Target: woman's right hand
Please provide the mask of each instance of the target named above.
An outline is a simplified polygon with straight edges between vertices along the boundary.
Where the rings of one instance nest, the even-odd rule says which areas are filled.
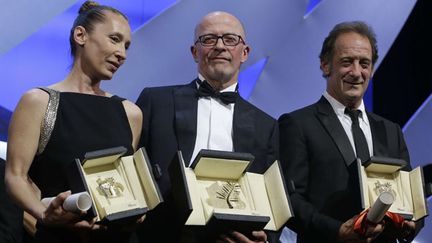
[[[81,212],[81,214],[65,211],[62,205],[67,197],[71,195],[71,191],[65,191],[56,196],[51,202],[43,213],[41,220],[40,220],[42,224],[52,227],[64,227],[73,229],[90,230],[102,230],[107,228],[101,225],[95,224],[96,218],[90,220],[82,219],[86,212]]]

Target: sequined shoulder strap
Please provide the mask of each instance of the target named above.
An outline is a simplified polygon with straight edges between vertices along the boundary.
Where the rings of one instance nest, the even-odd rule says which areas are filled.
[[[51,136],[55,124],[58,107],[60,98],[60,92],[55,90],[43,87],[39,87],[39,89],[43,90],[49,94],[49,99],[47,107],[45,114],[44,119],[41,125],[41,133],[40,135],[38,149],[37,154],[41,154],[44,150]]]

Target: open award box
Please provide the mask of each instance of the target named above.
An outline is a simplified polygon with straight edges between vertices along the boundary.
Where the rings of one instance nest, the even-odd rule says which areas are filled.
[[[270,230],[277,231],[293,216],[286,186],[279,162],[275,161],[264,174],[246,172],[255,158],[250,154],[209,150],[201,150],[192,163],[190,167],[186,167],[180,150],[174,158],[169,169],[172,185],[173,196],[179,211],[182,215],[186,226],[204,226],[204,230],[210,234],[216,234],[230,230],[235,230],[248,235],[254,230]]]
[[[163,200],[153,176],[149,160],[144,148],[138,149],[133,155],[127,156],[122,156],[126,153],[127,149],[123,147],[113,147],[115,148],[104,149],[86,153],[83,160],[76,159],[69,174],[69,181],[72,193],[86,191],[90,194],[93,202],[92,206],[87,213],[88,217],[95,217],[103,224],[120,224],[123,222],[133,221],[139,218],[149,210],[153,209]]]
[[[380,194],[384,192],[389,192],[394,196],[394,201],[388,211],[399,214],[406,219],[416,221],[428,215],[428,210],[424,190],[424,182],[422,168],[418,167],[410,171],[406,171],[400,170],[408,164],[403,160],[384,157],[372,157],[362,165],[358,159],[356,163],[359,179],[359,186],[362,208],[365,209],[370,208]]]

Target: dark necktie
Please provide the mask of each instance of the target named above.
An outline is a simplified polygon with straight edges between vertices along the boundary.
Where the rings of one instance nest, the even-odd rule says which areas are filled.
[[[363,163],[364,162],[370,158],[369,150],[365,136],[359,125],[359,116],[361,112],[360,110],[350,110],[346,108],[344,113],[349,115],[352,121],[352,132],[354,140],[355,148],[358,159],[359,157]]]
[[[223,92],[215,91],[211,85],[207,82],[205,81],[201,82],[199,79],[198,84],[199,82],[198,97],[212,97],[221,100],[224,104],[228,104],[235,103],[238,96],[238,94],[239,93],[230,91],[231,92]]]

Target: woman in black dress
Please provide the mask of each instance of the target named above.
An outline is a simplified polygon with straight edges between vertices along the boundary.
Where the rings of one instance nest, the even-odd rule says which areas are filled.
[[[67,212],[62,207],[63,202],[70,193],[67,178],[67,166],[77,158],[83,158],[86,152],[118,146],[126,146],[130,155],[136,150],[142,127],[142,112],[134,103],[103,91],[100,87],[101,80],[109,80],[126,59],[126,52],[131,42],[131,30],[126,16],[117,10],[108,6],[103,6],[88,0],[81,7],[70,33],[71,52],[74,60],[72,69],[65,79],[46,88],[32,89],[23,95],[13,115],[10,125],[6,169],[6,185],[11,198],[29,214],[37,220],[36,240],[42,242],[106,242],[125,241],[123,233],[97,224],[92,220],[83,220],[83,215]],[[56,197],[47,208],[40,201],[42,197]]]

